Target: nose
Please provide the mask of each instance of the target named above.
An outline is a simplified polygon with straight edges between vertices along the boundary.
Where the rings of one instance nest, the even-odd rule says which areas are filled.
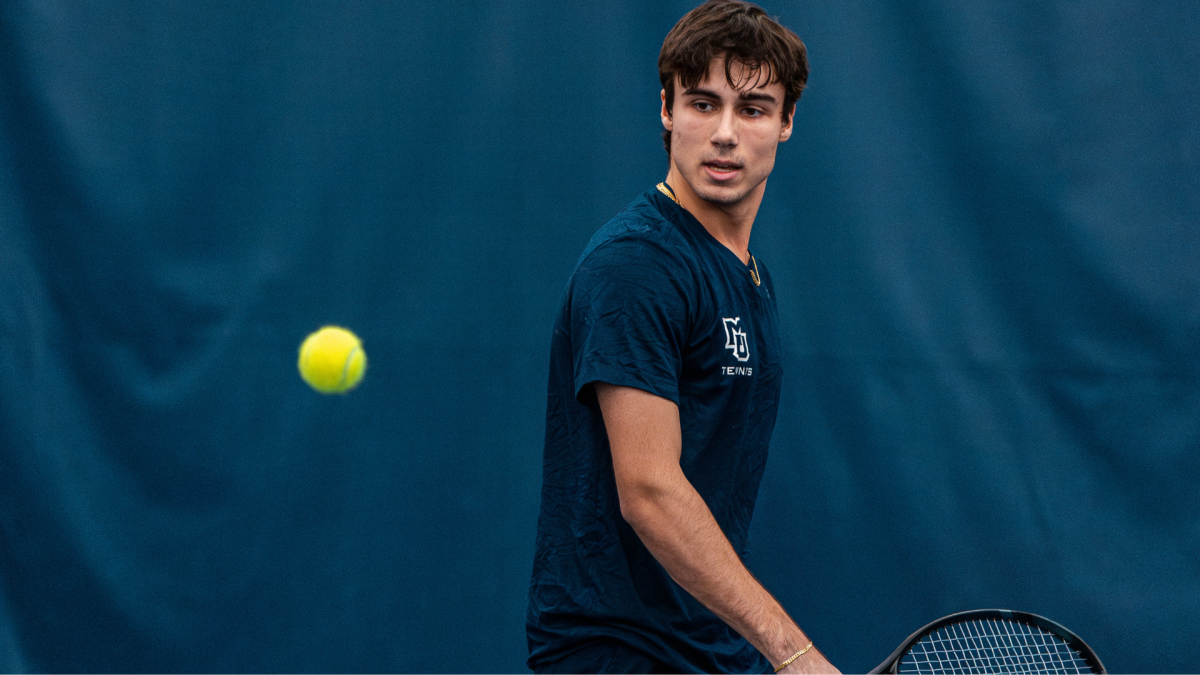
[[[738,144],[738,135],[736,111],[733,106],[726,106],[721,112],[718,124],[714,130],[710,140],[714,145],[727,148],[734,147]]]

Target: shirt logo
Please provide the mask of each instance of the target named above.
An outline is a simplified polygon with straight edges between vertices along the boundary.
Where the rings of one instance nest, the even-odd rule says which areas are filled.
[[[746,333],[739,327],[740,317],[722,319],[726,339],[725,348],[731,351],[739,362],[746,362],[750,358]]]

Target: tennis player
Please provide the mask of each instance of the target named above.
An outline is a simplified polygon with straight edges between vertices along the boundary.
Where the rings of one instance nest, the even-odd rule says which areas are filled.
[[[793,111],[809,74],[805,47],[798,37],[751,4],[735,0],[713,0],[691,11],[668,33],[659,58],[664,139],[670,161],[666,181],[643,194],[592,237],[571,278],[553,331],[544,455],[544,480],[527,620],[530,668],[545,673],[639,672],[838,672],[743,564],[748,531],[778,406],[781,372],[775,296],[767,268],[749,249],[750,234],[779,145],[793,134]]]

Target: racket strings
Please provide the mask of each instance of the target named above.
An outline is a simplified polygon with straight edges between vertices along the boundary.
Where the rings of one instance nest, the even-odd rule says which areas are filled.
[[[902,673],[1092,673],[1092,669],[1085,660],[1059,637],[1038,627],[1014,621],[992,619],[963,622],[942,627],[921,639],[901,660],[898,670]]]

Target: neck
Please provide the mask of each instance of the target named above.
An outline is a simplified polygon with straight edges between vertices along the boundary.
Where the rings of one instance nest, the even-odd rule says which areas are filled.
[[[749,263],[749,252],[748,248],[751,230],[765,191],[766,180],[757,186],[741,200],[733,204],[721,204],[707,201],[700,197],[682,177],[672,162],[666,181],[675,194],[681,206],[694,216],[711,235],[735,254],[745,263]]]

